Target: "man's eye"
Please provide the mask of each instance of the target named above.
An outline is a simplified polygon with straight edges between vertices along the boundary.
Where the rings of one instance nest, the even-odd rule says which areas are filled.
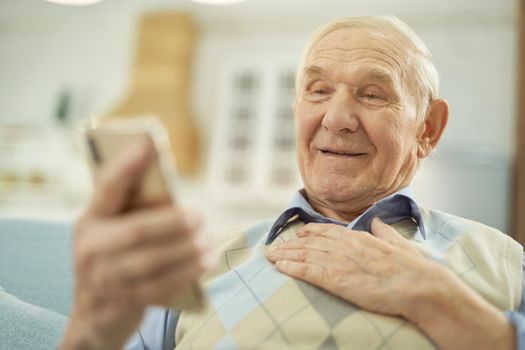
[[[373,93],[366,93],[364,96],[365,98],[373,100],[382,99],[382,97]]]
[[[330,94],[331,90],[330,86],[328,85],[324,82],[320,81],[316,81],[308,86],[307,90],[307,94],[312,97],[316,97],[318,98],[323,97]]]
[[[376,91],[371,91],[367,89],[369,91],[364,91],[358,92],[357,96],[365,103],[374,106],[381,106],[386,104],[387,102],[387,98],[382,93],[374,92]]]

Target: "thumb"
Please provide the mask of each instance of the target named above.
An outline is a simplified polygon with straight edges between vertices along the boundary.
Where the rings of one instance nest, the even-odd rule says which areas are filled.
[[[100,215],[112,215],[116,214],[124,209],[128,203],[131,195],[140,183],[149,164],[152,160],[154,153],[152,144],[150,140],[141,140],[141,141],[128,147],[116,157],[102,167],[96,179],[95,193],[89,209],[92,213]]]
[[[375,217],[371,223],[371,232],[375,237],[383,239],[397,240],[402,239],[402,236],[393,228],[389,225],[385,224],[379,217]]]

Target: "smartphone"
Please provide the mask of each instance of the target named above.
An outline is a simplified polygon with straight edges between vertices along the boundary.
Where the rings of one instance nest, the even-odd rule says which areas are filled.
[[[175,194],[176,170],[173,153],[171,151],[168,133],[160,121],[154,117],[135,117],[104,120],[92,118],[84,129],[89,165],[95,179],[99,171],[106,164],[111,162],[128,147],[133,145],[140,141],[152,143],[154,151],[154,155],[149,167],[146,171],[142,182],[130,199],[127,210],[131,210],[160,203],[170,203],[175,204]],[[164,306],[178,310],[198,310],[204,306],[204,296],[201,285],[188,286],[186,290],[169,300],[168,304]]]

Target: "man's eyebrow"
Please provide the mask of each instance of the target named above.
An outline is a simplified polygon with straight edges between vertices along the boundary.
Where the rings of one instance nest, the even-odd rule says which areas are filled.
[[[382,69],[372,68],[363,73],[361,77],[389,85],[394,85],[395,81],[392,75],[388,72]],[[304,77],[311,77],[326,76],[327,74],[325,69],[319,66],[311,65],[304,68]]]
[[[391,74],[384,70],[375,68],[372,68],[365,73],[364,76],[365,77],[371,80],[390,85],[394,85],[395,81]]]
[[[321,67],[313,65],[311,65],[306,67],[305,68],[303,72],[304,72],[304,76],[308,77],[311,76],[321,76],[325,75],[325,70]]]

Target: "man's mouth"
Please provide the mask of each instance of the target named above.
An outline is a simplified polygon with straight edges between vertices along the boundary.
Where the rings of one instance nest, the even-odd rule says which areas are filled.
[[[367,153],[348,151],[339,150],[329,149],[319,149],[320,152],[326,155],[338,156],[345,157],[355,157],[363,155],[364,155]]]

